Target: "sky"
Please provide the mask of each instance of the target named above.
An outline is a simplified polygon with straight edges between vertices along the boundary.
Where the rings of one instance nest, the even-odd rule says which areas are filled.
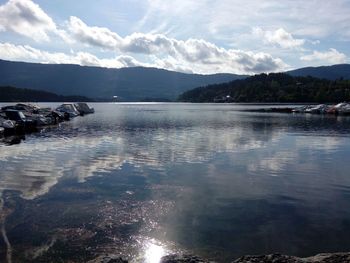
[[[244,0],[98,0],[73,1],[69,0],[0,0],[0,59],[15,61],[74,64],[115,68],[139,66],[154,67],[181,72],[206,74],[221,73],[252,74],[264,72],[277,72],[309,66],[333,65],[350,62],[350,0],[344,0]]]

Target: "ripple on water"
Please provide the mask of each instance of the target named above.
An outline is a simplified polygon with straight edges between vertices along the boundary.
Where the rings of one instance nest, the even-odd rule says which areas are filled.
[[[17,224],[29,233],[34,229],[44,236],[45,242],[32,251],[43,251],[34,253],[39,258],[46,254],[43,248],[52,247],[51,254],[63,248],[72,249],[72,256],[83,255],[95,256],[100,253],[119,253],[151,263],[163,253],[183,246],[200,253],[214,247],[219,251],[223,251],[224,256],[208,255],[213,257],[233,259],[239,253],[281,251],[292,247],[295,254],[308,250],[316,251],[322,248],[315,240],[324,240],[328,242],[332,238],[318,238],[318,234],[328,237],[333,229],[342,240],[331,245],[339,249],[350,240],[341,235],[348,230],[346,223],[350,220],[349,209],[350,178],[348,157],[350,153],[349,118],[323,118],[319,116],[243,113],[234,110],[236,105],[134,105],[96,104],[96,114],[82,118],[78,118],[42,133],[26,135],[25,142],[16,145],[0,147],[0,192],[7,190],[19,191],[23,198],[31,201],[19,200],[21,207],[9,225],[15,250],[22,251],[19,243],[24,242],[29,247],[34,245],[15,234]],[[281,232],[289,234],[288,238],[281,238]],[[250,245],[254,236],[254,250]]]

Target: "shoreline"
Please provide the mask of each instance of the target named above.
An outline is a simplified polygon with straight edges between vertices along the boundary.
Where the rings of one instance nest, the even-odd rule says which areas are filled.
[[[260,255],[246,255],[232,261],[232,263],[293,263],[343,263],[350,262],[350,252],[338,252],[336,253],[323,253],[317,254],[313,256],[301,258],[301,257],[292,256],[275,253],[274,254]],[[205,259],[201,258],[197,256],[191,255],[172,254],[162,257],[159,263],[218,263],[218,262]],[[88,262],[89,263],[129,263],[121,257],[105,255],[107,256],[101,256],[95,259]]]

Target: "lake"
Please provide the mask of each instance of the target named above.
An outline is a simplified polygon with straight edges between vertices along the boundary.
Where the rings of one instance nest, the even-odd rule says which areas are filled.
[[[1,206],[0,223],[4,221],[0,243],[0,261],[5,262],[7,252],[15,262],[86,262],[100,255],[109,254],[120,255],[133,262],[157,263],[161,256],[170,253],[190,253],[221,262],[229,262],[242,255],[278,252],[291,255],[307,256],[322,252],[350,251],[350,117],[251,112],[243,110],[272,106],[267,105],[221,104],[101,103],[92,105],[97,113],[80,117],[26,136],[0,139],[0,186]]]

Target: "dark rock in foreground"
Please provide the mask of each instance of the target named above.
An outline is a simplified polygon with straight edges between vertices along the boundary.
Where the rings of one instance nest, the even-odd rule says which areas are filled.
[[[208,261],[200,258],[196,256],[190,255],[177,255],[173,254],[175,255],[170,255],[166,256],[161,259],[160,263],[209,263],[212,261]]]
[[[278,254],[265,255],[251,256],[244,256],[232,262],[235,263],[266,263],[274,263],[272,262],[281,263],[319,263],[345,263],[350,262],[350,253],[327,253],[323,254],[318,254],[314,256],[305,258],[301,258],[297,257]]]
[[[330,253],[318,254],[314,256],[305,258],[301,258],[292,256],[278,254],[262,255],[252,255],[254,256],[247,255],[233,261],[232,263],[350,263],[350,252],[348,253]],[[177,255],[175,254],[166,256],[161,259],[160,263],[214,263],[213,261],[209,261],[192,255]],[[129,262],[118,257],[113,257],[105,256],[89,262],[90,263],[126,263]]]
[[[299,258],[291,256],[276,254],[273,254],[269,255],[256,255],[252,256],[248,255],[249,256],[244,256],[232,262],[235,263],[239,263],[248,262],[252,263],[261,262],[281,262],[285,263],[304,262]]]
[[[122,257],[110,256],[101,256],[93,260],[88,262],[89,263],[128,263],[128,261],[121,258]]]

